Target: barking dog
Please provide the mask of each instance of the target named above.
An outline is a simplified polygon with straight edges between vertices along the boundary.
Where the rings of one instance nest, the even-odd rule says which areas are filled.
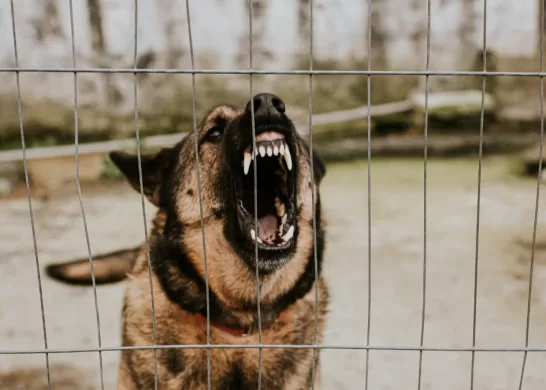
[[[218,106],[211,110],[199,127],[197,141],[191,133],[173,147],[142,158],[142,177],[144,194],[158,209],[149,239],[153,301],[145,246],[101,256],[97,264],[99,283],[120,281],[128,270],[129,281],[124,297],[122,315],[122,346],[153,346],[152,308],[155,309],[156,341],[158,345],[207,344],[207,314],[210,320],[210,344],[259,344],[256,269],[259,273],[259,301],[263,344],[314,344],[315,312],[318,316],[317,344],[322,341],[324,321],[329,300],[327,287],[321,275],[324,245],[319,186],[325,172],[325,164],[314,151],[311,170],[311,152],[307,143],[298,135],[281,99],[275,95],[263,93],[253,97],[256,137],[254,150],[252,132],[251,101],[243,108]],[[312,388],[313,348],[263,348],[261,381],[263,389],[295,390]],[[157,350],[157,380],[160,389],[206,389],[208,384],[208,349],[196,346],[185,348],[162,348]],[[210,384],[212,389],[256,389],[258,385],[259,348],[216,348],[212,346],[210,353]],[[119,371],[118,389],[154,389],[154,349],[123,349]],[[68,283],[91,283],[91,274],[81,261],[50,266],[47,271],[50,276]],[[113,152],[109,155],[134,189],[140,192],[138,157],[120,152]],[[316,352],[315,390],[320,386],[319,350]],[[316,276],[313,225],[313,210],[316,227]],[[209,310],[207,310],[206,275],[209,287]],[[257,184],[254,180],[254,164],[257,164]],[[199,148],[197,168],[195,145]],[[253,193],[257,187],[257,204]]]

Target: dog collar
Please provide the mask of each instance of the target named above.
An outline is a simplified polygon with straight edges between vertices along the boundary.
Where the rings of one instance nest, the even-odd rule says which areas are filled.
[[[215,323],[211,321],[209,326],[219,329],[236,337],[245,337],[251,335],[254,331],[255,326],[251,326],[246,328],[233,328],[225,326],[221,324]],[[206,323],[207,319],[203,314],[196,312],[196,316],[202,320]]]

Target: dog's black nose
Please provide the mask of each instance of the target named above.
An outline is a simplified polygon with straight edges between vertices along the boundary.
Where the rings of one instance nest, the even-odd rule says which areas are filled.
[[[280,115],[285,112],[285,105],[283,101],[277,96],[273,94],[269,93],[261,93],[253,96],[254,108],[254,117],[275,117]],[[253,102],[249,101],[246,107],[246,111],[250,112],[252,103]]]

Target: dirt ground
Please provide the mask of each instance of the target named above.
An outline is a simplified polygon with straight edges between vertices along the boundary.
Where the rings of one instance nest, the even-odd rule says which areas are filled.
[[[424,248],[423,200],[423,160],[382,160],[372,160],[371,346],[418,346],[420,342]],[[476,343],[478,347],[515,348],[524,346],[531,251],[526,242],[531,242],[537,182],[515,176],[511,161],[505,158],[489,158],[484,161],[481,204]],[[427,175],[427,249],[425,347],[456,348],[471,346],[476,236],[477,163],[474,158],[457,160],[429,160]],[[322,189],[325,213],[329,223],[325,273],[333,291],[325,345],[366,345],[368,285],[367,162],[331,164]],[[42,349],[44,344],[34,252],[27,199],[0,201],[0,350]],[[140,196],[123,183],[82,190],[92,252],[96,254],[139,243],[145,236]],[[42,275],[42,281],[48,344],[49,348],[92,348],[97,346],[97,323],[92,289],[64,286]],[[75,189],[74,195],[56,197],[49,202],[33,201],[40,268],[47,264],[87,255],[84,227]],[[418,389],[419,351],[370,351],[369,389]],[[423,352],[421,389],[470,389],[471,352]],[[54,389],[100,389],[99,354],[95,353],[49,354]],[[474,389],[517,389],[522,368],[523,352],[477,352],[475,362]],[[366,364],[365,350],[323,350],[323,390],[363,389]],[[541,248],[536,251],[529,339],[530,347],[544,347],[546,340],[546,252]],[[119,322],[123,284],[101,287],[97,289],[102,346],[113,347],[120,345]],[[30,368],[35,381],[44,383],[44,355],[0,355],[0,370]],[[546,378],[546,352],[529,352],[523,389],[543,389]],[[114,389],[119,353],[103,352],[104,389]],[[546,215],[540,205],[538,242],[546,242]],[[146,205],[148,220],[154,210]],[[60,386],[64,380],[75,385]],[[30,385],[31,389],[43,389],[38,385]]]

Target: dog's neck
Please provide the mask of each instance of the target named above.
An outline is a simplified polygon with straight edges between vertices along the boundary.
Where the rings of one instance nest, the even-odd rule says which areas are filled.
[[[260,317],[262,330],[271,326],[280,314],[309,291],[315,282],[315,269],[312,253],[309,258],[303,274],[295,283],[291,291],[280,296],[272,302],[260,304],[260,316],[258,316],[258,309],[256,303],[248,302],[242,302],[241,308],[234,308],[227,306],[209,286],[209,298],[207,302],[206,286],[205,282],[183,250],[179,240],[175,238],[178,227],[169,226],[170,222],[165,214],[158,213],[154,222],[154,228],[151,233],[151,259],[153,270],[169,300],[186,312],[198,314],[204,318],[206,324],[207,312],[207,303],[209,308],[208,313],[212,326],[227,328],[231,330],[236,334],[243,334],[258,329],[258,317]],[[318,263],[319,276],[321,270],[323,239],[322,234],[318,234],[317,241],[319,250]],[[172,238],[165,234],[167,230],[176,232]]]
[[[160,232],[154,231],[152,235],[151,259],[153,270],[169,300],[186,312],[198,315],[206,322],[207,314],[207,308],[206,287],[205,283],[182,249],[178,242],[170,239]],[[212,326],[223,327],[231,330],[237,334],[251,332],[254,328],[258,329],[258,318],[256,305],[245,305],[245,309],[234,309],[226,306],[216,294],[209,287],[209,295],[208,304],[209,308],[208,315]],[[272,325],[278,316],[284,309],[273,305],[260,304],[260,309],[262,330]]]

